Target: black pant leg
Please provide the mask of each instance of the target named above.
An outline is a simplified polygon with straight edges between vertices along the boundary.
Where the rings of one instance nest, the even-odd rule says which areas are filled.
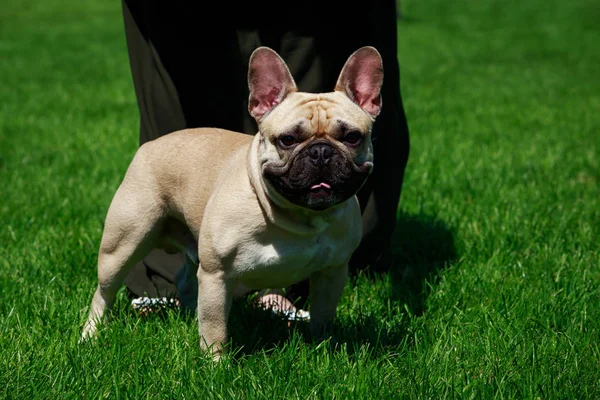
[[[123,0],[123,17],[131,70],[140,116],[140,145],[172,131],[182,129],[186,126],[186,122],[176,89],[170,76],[167,72],[151,39],[154,20],[151,7],[142,0]],[[137,263],[132,269],[125,280],[125,284],[131,292],[138,296],[148,295],[154,297],[173,295],[176,291],[174,284],[176,266],[183,263],[183,255],[169,255],[160,250],[154,250],[144,260]]]
[[[216,127],[239,131],[243,130],[245,117],[244,100],[247,96],[246,75],[239,51],[236,31],[229,24],[216,25],[204,21],[213,18],[200,3],[177,0],[159,2],[140,0],[123,0],[123,14],[130,65],[140,113],[140,144],[177,130],[195,127]],[[135,265],[125,280],[125,284],[134,295],[171,296],[176,294],[175,277],[177,270],[183,265],[183,254],[170,255],[159,249],[155,249],[140,262]]]

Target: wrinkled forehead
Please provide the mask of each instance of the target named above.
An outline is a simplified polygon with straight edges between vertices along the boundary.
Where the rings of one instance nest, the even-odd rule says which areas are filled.
[[[263,123],[268,130],[274,133],[295,129],[301,129],[312,133],[318,136],[334,134],[341,129],[349,131],[358,130],[365,133],[370,131],[373,119],[357,105],[350,100],[345,94],[338,92],[316,94],[298,92],[288,95],[284,101],[272,111]]]

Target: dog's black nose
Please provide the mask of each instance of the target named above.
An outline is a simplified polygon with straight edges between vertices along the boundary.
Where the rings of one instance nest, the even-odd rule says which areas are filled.
[[[328,163],[331,158],[333,154],[333,148],[329,144],[325,143],[315,143],[308,149],[310,159],[317,165],[323,165]]]

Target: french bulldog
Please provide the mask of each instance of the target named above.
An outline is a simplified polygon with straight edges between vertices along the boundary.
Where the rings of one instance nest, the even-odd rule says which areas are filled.
[[[372,126],[382,107],[380,91],[383,80],[382,58],[374,47],[361,47],[346,60],[333,92],[319,94],[299,92],[287,66],[281,57],[269,47],[259,47],[250,56],[248,74],[249,112],[258,123],[259,131],[255,136],[214,128],[188,129],[174,132],[142,145],[136,153],[110,205],[106,218],[98,256],[98,285],[92,299],[88,318],[83,329],[82,340],[93,337],[115,298],[130,268],[153,248],[185,253],[185,262],[177,276],[178,291],[183,305],[197,314],[201,348],[218,360],[226,350],[228,317],[233,297],[254,289],[281,288],[310,277],[310,331],[317,336],[324,334],[332,322],[347,278],[347,263],[362,238],[361,215],[356,194],[373,169]]]

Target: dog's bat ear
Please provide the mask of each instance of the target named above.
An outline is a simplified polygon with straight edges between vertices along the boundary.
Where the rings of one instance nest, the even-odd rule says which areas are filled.
[[[341,72],[334,90],[339,91],[344,93],[353,101],[372,116],[375,117],[380,113],[382,105],[382,101],[380,92],[383,81],[383,64],[382,59],[378,51],[374,47],[366,46],[354,52],[347,60]]]
[[[274,51],[267,47],[260,47],[255,49],[250,58],[248,74],[249,98],[248,111],[258,122],[271,110],[282,101],[291,92],[297,91],[296,85],[287,66],[281,57]]]

